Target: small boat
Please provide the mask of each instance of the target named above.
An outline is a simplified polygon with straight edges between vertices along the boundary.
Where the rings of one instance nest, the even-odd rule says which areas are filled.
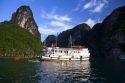
[[[41,61],[37,60],[28,60],[28,62],[39,63]]]

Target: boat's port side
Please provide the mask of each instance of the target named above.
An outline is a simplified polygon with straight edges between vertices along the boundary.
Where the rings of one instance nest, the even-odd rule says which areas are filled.
[[[45,53],[42,53],[42,58],[40,59],[47,60],[67,60],[71,61],[69,60],[78,61],[89,60],[90,53],[89,52],[88,48],[78,48],[80,49],[76,48],[78,49],[74,48],[58,48],[60,47],[56,48],[58,47],[52,48],[48,47],[50,48],[45,49],[47,50],[43,52]]]

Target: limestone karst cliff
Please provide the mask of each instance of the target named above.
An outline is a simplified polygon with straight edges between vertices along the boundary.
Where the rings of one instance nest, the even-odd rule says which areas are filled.
[[[102,37],[102,41],[101,44],[102,42],[103,53],[105,57],[117,60],[117,59],[121,59],[125,58],[125,6],[117,8],[110,14],[110,15],[106,17],[102,23],[103,33]]]
[[[89,46],[90,50],[92,53],[91,57],[100,57],[104,59],[109,59],[116,60],[116,61],[120,59],[124,59],[125,57],[125,6],[117,8],[111,13],[111,14],[106,17],[102,23],[96,24],[89,32]]]
[[[84,24],[80,24],[71,29],[64,31],[58,35],[57,41],[59,42],[57,42],[58,46],[63,47],[70,47],[70,40],[69,40],[71,35],[72,39],[72,44],[74,45],[78,45],[87,46],[87,40],[88,42],[87,37],[87,32],[88,32],[90,28],[87,24],[83,23]]]
[[[38,30],[38,28],[33,16],[32,12],[29,6],[23,6],[19,7],[15,13],[14,12],[10,21],[5,21],[0,23],[0,57],[27,57],[25,58],[30,57],[35,57],[40,54],[41,49],[42,51],[42,46],[40,34]]]
[[[11,22],[13,22],[17,24],[21,27],[27,30],[31,33],[39,40],[41,40],[41,36],[39,30],[38,32],[38,27],[34,19],[32,11],[29,6],[23,6],[19,7],[15,13],[13,13],[11,20]]]
[[[51,45],[56,46],[57,38],[55,35],[48,35],[46,39],[44,40],[44,44],[48,47],[53,46]]]

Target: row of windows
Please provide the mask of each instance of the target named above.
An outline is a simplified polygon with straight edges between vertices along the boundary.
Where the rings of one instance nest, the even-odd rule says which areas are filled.
[[[62,50],[59,50],[59,54],[60,53],[64,53],[63,52]],[[80,53],[80,51],[74,51],[74,53]],[[53,49],[52,52],[56,52],[54,53],[58,52],[57,50],[54,51]],[[65,54],[66,53],[68,53],[68,51],[64,51]]]

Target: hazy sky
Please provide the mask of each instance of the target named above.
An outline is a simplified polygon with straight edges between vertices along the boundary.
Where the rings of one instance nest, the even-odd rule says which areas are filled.
[[[59,33],[64,30],[71,28],[73,28],[73,26],[75,26],[81,23],[87,23],[91,28],[95,23],[103,21],[104,18],[112,12],[115,8],[125,5],[125,0],[0,0],[0,22],[4,21],[5,20],[10,20],[12,13],[16,11],[18,7],[19,7],[22,5],[27,5],[31,8],[36,22],[39,28],[39,30],[41,33],[42,40],[44,40],[47,36],[47,35],[51,34],[55,34]]]

